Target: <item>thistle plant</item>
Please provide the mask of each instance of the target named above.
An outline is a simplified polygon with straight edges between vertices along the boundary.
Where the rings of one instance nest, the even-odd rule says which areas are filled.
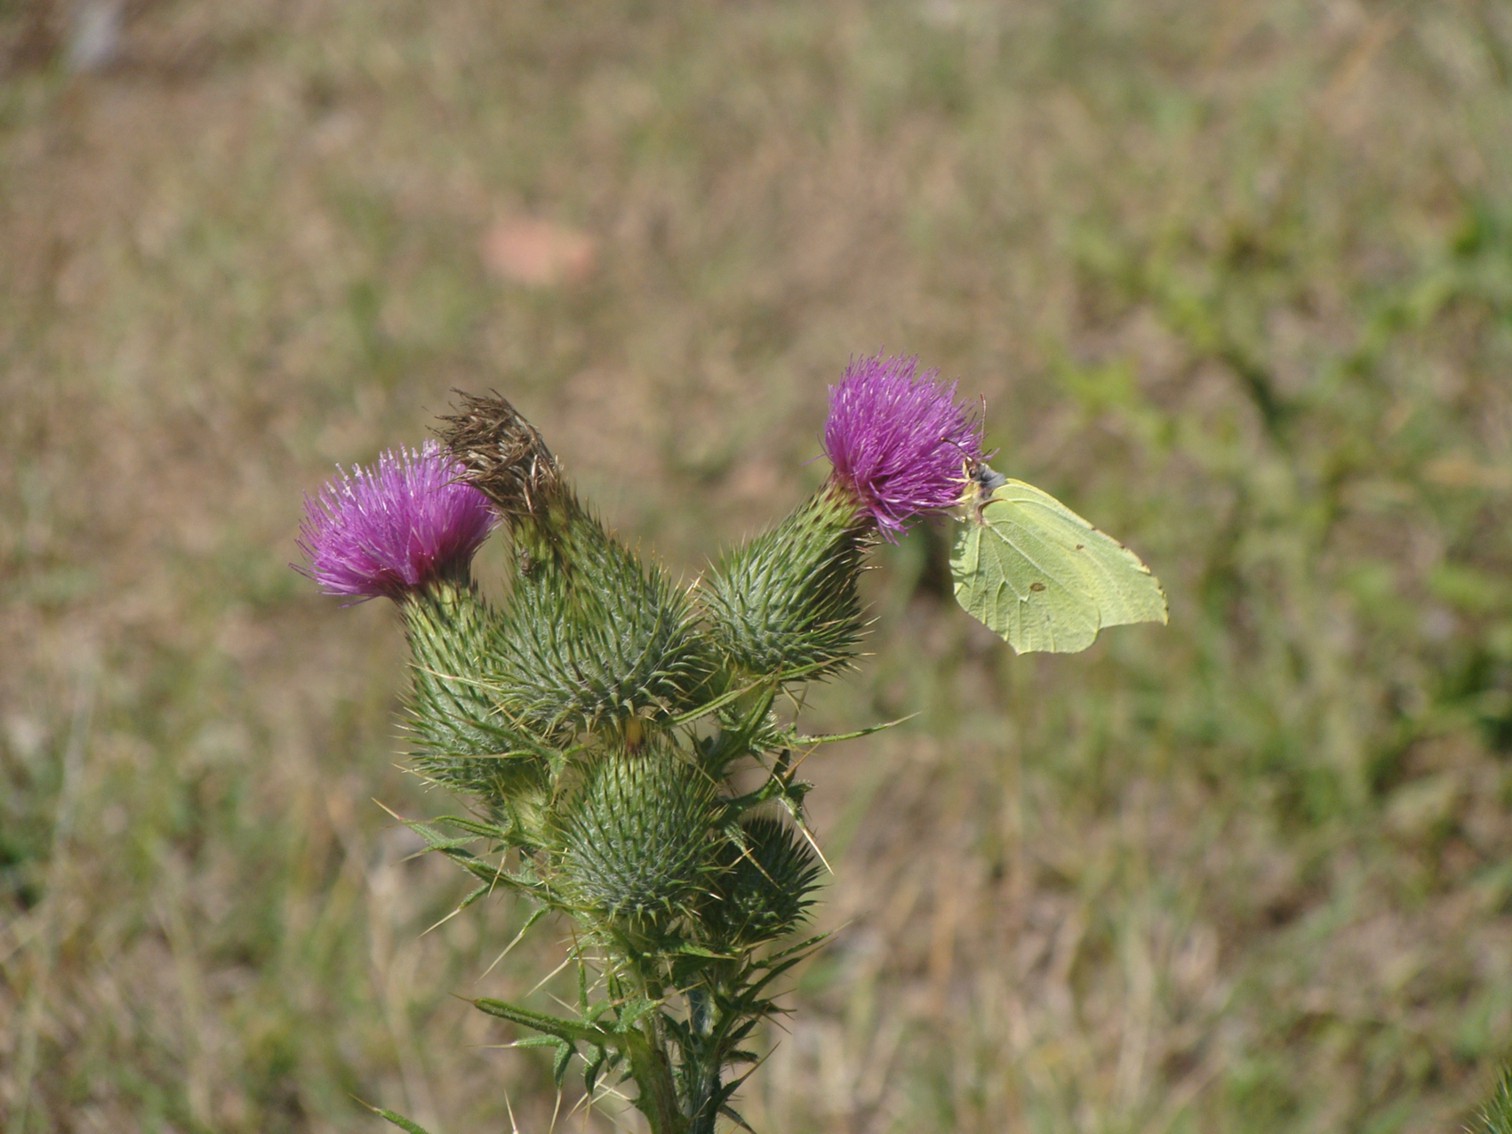
[[[733,1097],[755,1065],[754,1033],[777,1010],[782,977],[823,941],[801,934],[823,866],[806,824],[797,755],[844,736],[808,736],[778,711],[780,694],[838,674],[855,655],[866,625],[857,579],[878,540],[896,540],[920,517],[947,514],[959,519],[958,550],[976,544],[976,565],[956,578],[961,602],[1019,648],[1071,648],[1023,642],[1022,625],[1055,627],[1090,602],[1104,623],[1157,617],[1129,578],[1089,549],[1103,536],[1073,514],[1070,536],[1019,504],[1009,481],[983,465],[981,418],[912,358],[854,359],[832,392],[822,441],[833,470],[819,490],[769,529],[727,552],[691,587],[683,587],[612,534],[580,500],[542,436],[503,397],[464,395],[435,442],[382,456],[374,469],[345,473],[305,506],[303,570],[330,594],[357,600],[383,596],[399,605],[412,658],[406,714],[413,769],[466,801],[465,813],[410,825],[432,850],[459,864],[477,882],[463,906],[494,892],[514,893],[529,911],[524,930],[550,914],[574,923],[569,950],[579,976],[576,1010],[558,1015],[487,997],[472,1003],[524,1031],[520,1044],[551,1049],[558,1084],[576,1066],[590,1094],[627,1081],[654,1134],[712,1134],[721,1116],[745,1129]],[[469,577],[473,555],[496,526],[507,532],[508,592],[494,602]],[[990,593],[980,606],[995,611],[1017,587],[1024,595],[1012,632],[968,603],[975,586]],[[1012,557],[1023,530],[1069,559],[1042,579],[1037,544]],[[378,1111],[404,1129],[420,1129],[395,1113]]]

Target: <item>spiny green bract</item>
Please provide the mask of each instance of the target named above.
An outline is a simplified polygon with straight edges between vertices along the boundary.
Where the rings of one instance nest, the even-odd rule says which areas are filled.
[[[587,763],[584,781],[567,803],[561,825],[559,866],[565,896],[615,929],[637,931],[660,928],[692,909],[707,886],[714,859],[721,809],[713,780],[659,737],[637,752],[620,749],[597,754]]]
[[[575,733],[637,718],[656,719],[693,707],[711,675],[713,651],[698,629],[688,597],[658,568],[643,566],[632,552],[612,539],[592,518],[581,512],[574,518],[569,539],[576,552],[573,558],[526,574],[516,581],[498,639],[493,681],[507,713],[551,742],[568,741]]]
[[[829,491],[821,491],[775,527],[728,554],[701,586],[701,598],[709,617],[711,637],[732,666],[757,675],[798,674],[810,679],[834,671],[853,656],[864,626],[856,584],[862,562],[872,537],[853,506]]]
[[[742,821],[738,839],[726,841],[711,897],[704,910],[706,923],[726,944],[747,947],[787,935],[800,924],[813,900],[812,895],[820,875],[820,866],[812,849],[791,826],[772,816],[759,816]]]

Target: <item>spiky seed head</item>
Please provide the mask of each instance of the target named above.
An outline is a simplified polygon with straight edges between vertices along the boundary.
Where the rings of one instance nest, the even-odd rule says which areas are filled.
[[[560,871],[567,896],[614,929],[638,933],[663,927],[693,908],[711,870],[719,814],[715,786],[708,776],[666,741],[658,738],[637,751],[611,750],[598,755],[587,768],[585,781],[568,805],[561,829]]]
[[[970,409],[956,403],[956,384],[940,382],[936,369],[919,373],[917,358],[876,356],[851,360],[840,383],[830,388],[830,407],[824,430],[824,448],[833,466],[832,478],[873,521],[884,537],[894,541],[917,515],[949,510],[959,502],[964,486],[963,467],[982,460],[982,423]]]
[[[465,470],[464,477],[487,496],[508,523],[521,576],[571,572],[578,561],[591,558],[608,537],[578,501],[555,458],[539,433],[507,400],[496,394],[485,397],[463,394],[460,412],[443,418],[442,440]]]
[[[316,581],[326,593],[363,600],[380,596],[399,600],[439,581],[467,581],[472,557],[490,531],[495,519],[482,493],[457,479],[460,470],[435,441],[428,441],[418,450],[399,449],[383,453],[374,467],[343,470],[314,498],[306,497],[298,544],[308,563],[295,568]]]

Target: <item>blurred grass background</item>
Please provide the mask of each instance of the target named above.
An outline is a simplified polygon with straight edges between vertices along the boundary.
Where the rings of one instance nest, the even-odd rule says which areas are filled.
[[[0,895],[0,1114],[5,1132],[384,1130],[353,1099],[376,1101],[450,1132],[551,1129],[556,1100],[544,1054],[495,1050],[513,1037],[454,997],[525,997],[561,954],[549,927],[494,966],[522,913],[500,899],[426,932],[467,889],[372,801],[421,817],[448,809],[396,765],[402,640],[385,604],[342,609],[288,569],[302,498],[343,464],[424,437],[454,388],[502,390],[532,418],[612,524],[690,578],[719,548],[779,516],[813,488],[825,392],[853,352],[906,351],[984,394],[996,466],[1056,493],[1146,557],[1171,593],[1171,627],[1116,630],[1085,656],[1016,658],[955,608],[941,582],[942,536],[918,532],[867,579],[878,625],[859,673],[813,698],[806,720],[818,730],[918,713],[907,725],[812,759],[814,824],[838,873],[820,921],[838,937],[804,972],[742,1109],[763,1132],[1385,1132],[1459,1129],[1488,1095],[1512,1044],[1512,15],[1503,2],[1216,4],[1106,0],[712,5],[129,0],[78,5],[0,2]],[[636,1116],[566,1094],[557,1129],[638,1129]]]

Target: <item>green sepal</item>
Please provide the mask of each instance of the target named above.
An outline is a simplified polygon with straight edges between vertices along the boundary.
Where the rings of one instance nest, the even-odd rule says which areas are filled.
[[[775,527],[727,554],[704,581],[699,592],[709,620],[711,637],[734,669],[787,681],[800,674],[819,678],[845,665],[854,655],[865,626],[856,584],[867,552],[874,539],[873,529],[841,495],[826,487]]]

